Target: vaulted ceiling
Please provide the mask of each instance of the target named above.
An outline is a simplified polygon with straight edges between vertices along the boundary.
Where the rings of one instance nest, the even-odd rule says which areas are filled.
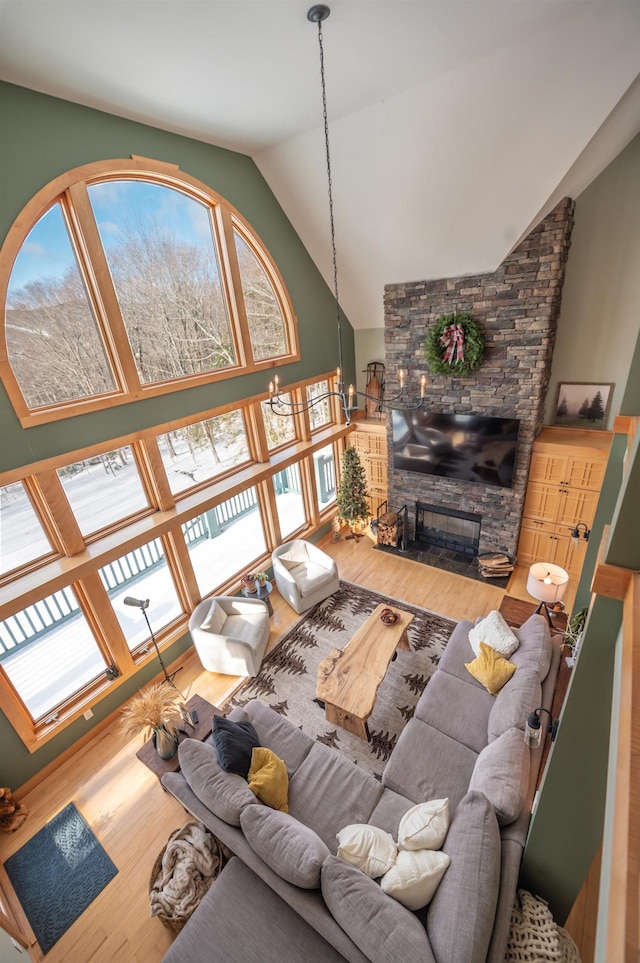
[[[323,26],[341,304],[356,329],[382,326],[384,284],[491,271],[562,195],[577,196],[640,130],[640,3],[636,0],[335,0]],[[328,282],[332,283],[317,27],[307,20],[307,0],[0,0],[0,78],[20,85],[251,155]]]

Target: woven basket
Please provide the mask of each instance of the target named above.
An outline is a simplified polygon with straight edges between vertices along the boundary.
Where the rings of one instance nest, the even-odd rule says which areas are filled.
[[[215,874],[204,879],[205,893],[218,876],[228,859],[228,851],[214,834],[210,834],[212,837],[214,850],[217,854],[218,860],[218,868]],[[176,934],[181,931],[197,907],[194,906],[190,913],[184,916],[172,917],[160,913],[155,916],[163,925]],[[167,846],[165,845],[155,860],[151,871],[148,890],[150,895],[162,867],[162,862]]]

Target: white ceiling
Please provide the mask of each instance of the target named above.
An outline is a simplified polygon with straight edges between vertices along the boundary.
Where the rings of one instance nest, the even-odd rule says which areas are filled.
[[[640,1],[628,0],[332,0],[330,18],[323,24],[341,304],[355,328],[381,327],[383,287],[387,283],[461,275],[494,269],[519,239],[565,194],[575,197],[640,130]],[[4,80],[252,155],[327,281],[332,284],[317,29],[307,18],[307,0],[0,0],[0,77]]]

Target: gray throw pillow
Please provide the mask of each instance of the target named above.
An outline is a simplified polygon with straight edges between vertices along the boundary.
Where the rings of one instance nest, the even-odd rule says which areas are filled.
[[[321,876],[321,890],[325,903],[336,921],[372,963],[392,963],[418,960],[422,963],[436,963],[425,929],[414,914],[381,890],[379,885],[356,868],[330,854],[323,865]]]
[[[187,739],[180,744],[178,752],[181,771],[195,795],[219,818],[233,826],[240,826],[240,815],[245,806],[256,805],[256,797],[248,787],[247,780],[236,774],[226,772],[220,768],[214,748],[209,744],[192,739]]]
[[[487,727],[488,742],[492,742],[513,726],[523,730],[529,715],[534,709],[541,705],[542,692],[537,670],[522,668],[517,670],[496,696],[489,717]]]
[[[529,782],[530,758],[530,750],[524,741],[522,729],[512,728],[491,743],[479,754],[469,785],[469,789],[481,792],[488,798],[495,812],[500,825],[507,825],[516,820],[523,809]]]
[[[256,854],[281,877],[294,885],[306,889],[314,889],[320,886],[321,866],[330,854],[329,849],[316,833],[287,813],[257,805],[246,807],[240,816],[240,823],[246,839]]]
[[[552,659],[553,647],[551,636],[546,618],[539,615],[531,615],[516,632],[520,642],[518,649],[513,654],[510,660],[519,669],[530,668],[535,669],[541,682],[544,680],[549,670]]]
[[[501,859],[501,847],[500,832],[495,814],[489,802],[482,793],[470,791],[461,801],[455,813],[442,849],[450,857],[451,862],[428,909],[427,928],[434,955],[439,963],[485,963],[494,925],[500,879]]]

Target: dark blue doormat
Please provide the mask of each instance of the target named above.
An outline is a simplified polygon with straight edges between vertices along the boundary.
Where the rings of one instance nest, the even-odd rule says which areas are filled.
[[[70,803],[4,864],[7,874],[43,952],[47,953],[118,872],[116,867],[74,805]]]

